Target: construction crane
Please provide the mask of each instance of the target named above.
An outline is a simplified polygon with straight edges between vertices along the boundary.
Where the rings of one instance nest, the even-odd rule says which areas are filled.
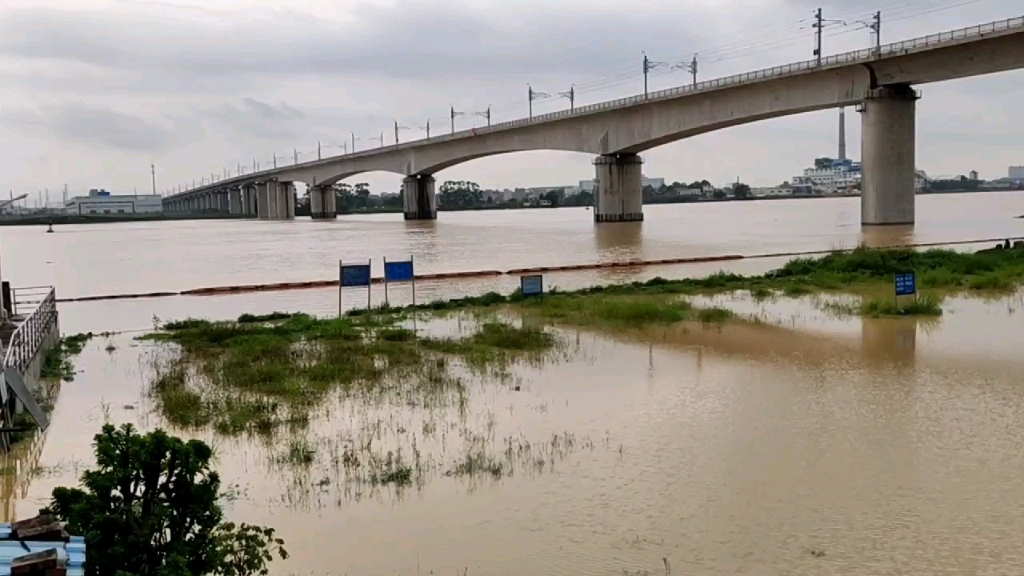
[[[6,200],[0,200],[0,210],[1,210],[14,203],[25,198],[27,198],[28,194],[21,194],[23,195]]]

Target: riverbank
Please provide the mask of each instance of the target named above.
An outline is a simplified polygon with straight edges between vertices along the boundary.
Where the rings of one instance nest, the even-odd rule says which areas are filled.
[[[457,367],[492,374],[523,358],[542,359],[555,348],[555,339],[544,328],[508,323],[489,315],[468,334],[454,339],[416,328],[413,312],[432,312],[420,322],[443,322],[443,312],[503,307],[523,318],[535,317],[555,324],[625,331],[683,324],[701,325],[759,321],[724,307],[698,307],[686,298],[742,291],[757,299],[818,293],[852,294],[860,297],[859,304],[829,302],[823,306],[840,315],[880,316],[942,315],[941,297],[956,291],[1009,291],[1024,282],[1024,243],[1013,249],[991,249],[971,254],[944,250],[858,250],[815,258],[796,259],[762,276],[745,276],[722,272],[701,278],[671,280],[657,278],[644,282],[591,287],[569,292],[554,290],[541,297],[525,297],[519,290],[507,296],[493,292],[481,296],[437,301],[423,305],[353,310],[341,318],[316,318],[302,313],[245,314],[235,321],[221,322],[193,319],[169,322],[143,339],[175,344],[179,352],[159,364],[152,392],[165,419],[182,428],[213,428],[222,434],[273,434],[278,428],[306,426],[310,411],[339,389],[345,394],[399,394],[427,404],[462,393]],[[915,270],[924,294],[904,304],[878,294],[891,290],[892,274]]]
[[[245,219],[245,216],[220,212],[211,212],[207,213],[198,213],[178,214],[174,213],[100,214],[37,214],[22,216],[0,216],[0,226],[64,225],[71,224],[104,224],[126,222],[145,222],[191,220],[208,220]]]

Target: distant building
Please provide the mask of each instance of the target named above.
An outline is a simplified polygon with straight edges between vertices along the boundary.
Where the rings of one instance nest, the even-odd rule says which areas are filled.
[[[163,211],[162,200],[159,195],[114,195],[104,189],[92,189],[87,196],[77,196],[67,200],[64,206],[65,212],[71,214],[118,214],[157,213]]]
[[[665,178],[652,178],[642,177],[642,188],[645,188],[649,186],[654,189],[657,190],[665,186]]]
[[[761,187],[751,188],[750,195],[753,197],[781,197],[799,195],[807,196],[813,193],[812,187],[807,185],[793,185],[785,181],[783,184],[775,187]]]
[[[975,181],[979,180],[979,173],[975,170],[973,170],[969,172],[969,179],[973,181]]]
[[[1010,179],[1017,180],[1024,180],[1024,166],[1009,166],[1008,176]]]
[[[642,177],[641,188],[645,188],[649,186],[657,190],[664,186],[665,186],[665,178],[654,178]],[[576,192],[587,192],[594,193],[596,190],[596,181],[593,179],[579,181]]]
[[[793,186],[811,187],[814,191],[829,194],[844,192],[859,187],[862,177],[862,168],[861,163],[846,159],[817,158],[814,167],[805,169],[803,175],[794,177]]]

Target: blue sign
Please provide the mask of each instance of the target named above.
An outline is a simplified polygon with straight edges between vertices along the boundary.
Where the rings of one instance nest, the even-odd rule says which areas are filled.
[[[414,273],[413,260],[401,262],[385,262],[384,267],[385,278],[387,282],[405,282],[414,280]]]
[[[525,296],[543,295],[543,276],[540,275],[521,276],[521,293]]]
[[[364,265],[342,265],[341,272],[341,284],[343,287],[366,286],[370,286],[371,273],[369,264]]]
[[[899,273],[895,274],[895,290],[896,296],[911,295],[916,294],[916,278],[914,272],[908,272],[906,273]]]

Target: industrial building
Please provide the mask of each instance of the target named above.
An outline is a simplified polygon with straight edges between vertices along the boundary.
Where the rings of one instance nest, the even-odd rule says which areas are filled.
[[[67,200],[65,204],[65,212],[69,214],[119,214],[158,213],[163,211],[161,196],[157,195],[115,195],[103,189],[90,189],[88,196],[77,196]]]

